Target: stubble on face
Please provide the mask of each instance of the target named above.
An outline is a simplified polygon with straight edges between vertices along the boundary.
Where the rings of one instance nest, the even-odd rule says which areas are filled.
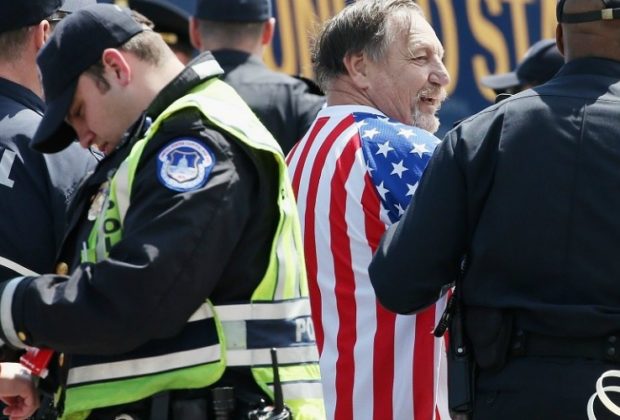
[[[436,114],[440,110],[441,106],[447,95],[446,90],[440,86],[426,86],[419,91],[414,102],[414,108],[412,117],[414,126],[421,128],[431,133],[435,133],[438,130],[440,123],[439,119]],[[421,106],[426,99],[424,98],[433,98],[433,102],[432,106],[435,108],[433,112],[422,111]]]

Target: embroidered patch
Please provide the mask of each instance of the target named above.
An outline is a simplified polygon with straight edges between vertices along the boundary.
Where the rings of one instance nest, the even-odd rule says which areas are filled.
[[[166,187],[172,190],[182,192],[191,191],[200,188],[204,186],[215,164],[215,158],[212,151],[208,149],[205,145],[190,138],[176,139],[170,143],[159,153],[158,160],[158,177],[161,183]]]

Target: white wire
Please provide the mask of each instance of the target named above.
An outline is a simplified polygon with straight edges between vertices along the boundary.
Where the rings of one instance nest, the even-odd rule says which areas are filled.
[[[587,405],[587,410],[588,420],[596,420],[593,407],[596,397],[598,397],[602,403],[609,411],[618,416],[620,416],[620,406],[616,405],[607,395],[609,393],[620,393],[620,386],[603,386],[603,382],[605,378],[620,378],[620,370],[610,370],[603,373],[596,382],[596,392],[589,398]]]

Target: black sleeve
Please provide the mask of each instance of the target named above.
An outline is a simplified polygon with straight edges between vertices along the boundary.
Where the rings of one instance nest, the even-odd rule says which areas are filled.
[[[126,215],[122,239],[112,247],[109,258],[96,264],[83,264],[67,278],[50,275],[25,280],[17,288],[11,305],[15,330],[26,332],[28,345],[45,346],[72,353],[95,354],[119,353],[130,350],[150,340],[174,335],[182,328],[189,317],[208,297],[218,283],[226,280],[221,277],[245,225],[250,221],[252,212],[251,199],[255,169],[241,149],[217,132],[206,128],[195,115],[184,115],[190,120],[174,119],[161,128],[158,135],[150,141],[143,154],[132,189],[131,204]],[[205,185],[195,190],[180,192],[168,189],[158,177],[158,158],[165,147],[178,139],[188,139],[198,142],[213,153],[215,163]]]
[[[443,287],[455,280],[458,268],[458,262],[464,252],[466,235],[466,207],[465,184],[463,174],[454,157],[455,139],[449,137],[438,147],[425,172],[411,204],[400,221],[388,229],[384,235],[369,268],[370,278],[378,298],[385,307],[395,312],[406,314],[421,310],[437,300]]]
[[[469,254],[474,232],[493,184],[500,146],[503,120],[503,108],[498,110],[496,106],[473,117],[449,132],[438,147],[422,177],[411,204],[398,224],[387,230],[369,268],[370,278],[380,302],[392,311],[405,314],[419,311],[432,304],[438,299],[443,288],[455,281],[463,260]]]

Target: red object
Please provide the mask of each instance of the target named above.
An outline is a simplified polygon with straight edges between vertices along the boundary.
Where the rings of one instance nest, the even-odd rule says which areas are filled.
[[[47,367],[53,355],[53,351],[50,349],[38,349],[40,348],[29,347],[24,355],[20,356],[20,363],[31,371],[31,374],[43,378],[47,377],[48,371]]]

